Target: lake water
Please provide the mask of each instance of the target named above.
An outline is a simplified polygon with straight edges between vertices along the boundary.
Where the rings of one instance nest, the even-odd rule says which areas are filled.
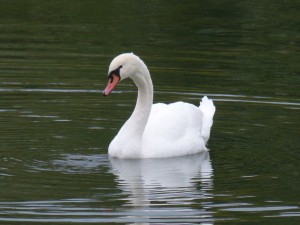
[[[300,138],[300,54],[300,18],[298,1],[147,1],[33,1],[11,1],[5,0],[0,2],[0,216],[0,224],[163,224],[167,223],[184,224],[300,224]],[[201,97],[207,95],[214,100],[217,109],[208,147],[211,151],[196,155],[164,159],[126,160],[110,159],[106,153],[109,143],[133,110],[136,98],[136,89],[130,81],[123,81],[109,97],[104,98],[101,94],[107,82],[106,78],[109,62],[118,54],[131,51],[140,56],[149,67],[155,88],[154,102],[186,101],[198,105]]]

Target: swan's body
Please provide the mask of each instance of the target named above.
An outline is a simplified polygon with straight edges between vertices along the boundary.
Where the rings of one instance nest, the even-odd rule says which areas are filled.
[[[133,113],[110,144],[108,152],[110,156],[121,158],[154,158],[178,156],[192,154],[207,150],[205,145],[209,139],[211,126],[212,126],[215,107],[212,101],[205,96],[198,107],[188,103],[178,102],[166,105],[161,103],[153,104],[153,86],[149,71],[146,66],[140,58],[131,53],[118,55],[111,63],[109,69],[109,81],[107,86],[103,93],[106,97],[119,81],[129,77],[133,80],[138,89],[138,96],[136,105]]]

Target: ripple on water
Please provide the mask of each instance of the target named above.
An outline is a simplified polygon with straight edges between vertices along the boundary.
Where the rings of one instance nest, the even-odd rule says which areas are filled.
[[[293,102],[281,101],[271,100],[274,98],[267,96],[249,96],[245,95],[225,94],[215,94],[211,93],[207,94],[203,93],[179,92],[159,91],[154,92],[158,94],[184,95],[185,96],[197,96],[197,98],[190,98],[193,99],[197,99],[205,95],[211,97],[214,101],[225,102],[236,102],[253,103],[266,104],[283,105],[294,106],[300,106],[300,102]],[[0,88],[0,92],[42,92],[46,93],[50,92],[55,93],[101,93],[103,92],[100,90],[86,89],[62,89],[64,88],[56,89],[51,89],[47,88],[43,89],[39,88],[32,89],[28,88]],[[134,91],[126,90],[114,90],[114,94],[127,93],[131,93]],[[124,103],[120,103],[116,105],[123,106],[127,106],[129,105]],[[262,99],[269,99],[269,101],[261,100]],[[295,109],[299,109],[298,107]]]
[[[59,152],[74,151],[69,154],[65,153],[52,155],[50,161],[37,159],[27,160],[27,167],[19,176],[29,179],[33,176],[33,183],[40,188],[42,192],[52,191],[51,198],[60,200],[0,202],[0,222],[38,222],[61,223],[65,222],[84,223],[104,223],[112,222],[129,223],[148,222],[200,223],[213,224],[217,221],[230,220],[237,221],[246,214],[255,217],[299,217],[299,207],[282,201],[265,201],[261,203],[256,202],[257,198],[256,192],[251,192],[246,184],[250,178],[260,183],[263,178],[255,173],[246,173],[244,164],[240,166],[241,159],[234,163],[234,158],[239,155],[226,155],[231,149],[219,147],[224,143],[232,145],[236,143],[242,152],[248,143],[242,135],[253,127],[261,129],[267,129],[269,124],[264,121],[266,115],[256,114],[257,120],[253,122],[253,117],[249,117],[249,126],[243,127],[239,124],[233,124],[228,128],[223,126],[221,131],[213,131],[212,136],[216,132],[222,133],[217,146],[213,147],[211,151],[214,155],[219,150],[224,152],[224,161],[220,160],[218,164],[211,165],[210,157],[198,156],[190,156],[179,159],[145,160],[125,160],[109,159],[107,154],[84,154],[88,151],[107,152],[105,148],[81,149],[63,146],[68,149],[59,148]],[[299,109],[300,103],[276,99],[271,97],[222,94],[209,94],[219,107],[223,107],[221,113],[215,116],[229,116],[232,111],[226,109],[221,103],[232,103],[230,107],[241,107],[242,103],[251,103],[251,106],[268,106],[268,110],[277,105],[289,109]],[[73,117],[58,116],[54,113],[37,113],[32,108],[20,110],[20,117],[38,119],[44,119],[53,122],[74,122]],[[0,89],[3,92],[20,92],[71,93],[84,93],[88,95],[92,93],[102,93],[98,90],[59,89],[19,89]],[[89,131],[96,131],[109,130],[111,125],[105,126],[107,122],[111,123],[110,118],[93,116],[89,119],[97,123],[86,126]],[[158,92],[155,94],[181,95],[186,98],[198,101],[202,94],[195,93],[163,92]],[[220,183],[220,178],[215,178],[214,166],[218,169],[217,173],[220,177],[220,164],[224,165],[224,183],[215,184],[215,179]],[[49,135],[59,142],[67,139],[67,133],[54,132]],[[0,177],[18,176],[4,167],[0,167]],[[231,188],[234,184],[239,182],[244,186],[243,193],[236,194]],[[0,108],[1,114],[15,112],[20,109]],[[44,149],[34,145],[28,148],[33,152],[43,152]],[[63,103],[67,101],[58,99],[53,101],[47,100],[38,101],[45,103]],[[68,198],[64,195],[73,195],[80,193],[79,198]],[[132,105],[127,102],[123,102],[117,106],[126,107]],[[217,120],[214,129],[226,122]],[[245,119],[244,112],[237,112],[241,119]],[[280,122],[289,122],[284,118],[280,117]],[[38,141],[33,136],[26,140]],[[17,167],[17,163],[11,163],[11,168]],[[125,91],[117,91],[116,95]],[[37,196],[30,195],[33,199]],[[227,136],[222,134],[232,134]]]

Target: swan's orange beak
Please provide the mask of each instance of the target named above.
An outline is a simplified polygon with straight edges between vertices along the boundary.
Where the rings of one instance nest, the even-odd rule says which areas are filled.
[[[120,78],[118,75],[112,74],[109,78],[108,83],[104,91],[103,92],[103,96],[108,96],[113,89],[114,89],[118,82],[119,82]]]

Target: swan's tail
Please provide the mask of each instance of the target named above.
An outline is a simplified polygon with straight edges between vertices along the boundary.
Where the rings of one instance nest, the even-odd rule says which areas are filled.
[[[205,95],[202,99],[202,100],[199,107],[203,114],[202,125],[201,132],[201,136],[204,138],[205,142],[206,144],[210,136],[210,132],[213,122],[213,117],[216,109],[214,105],[212,100],[207,98]]]

